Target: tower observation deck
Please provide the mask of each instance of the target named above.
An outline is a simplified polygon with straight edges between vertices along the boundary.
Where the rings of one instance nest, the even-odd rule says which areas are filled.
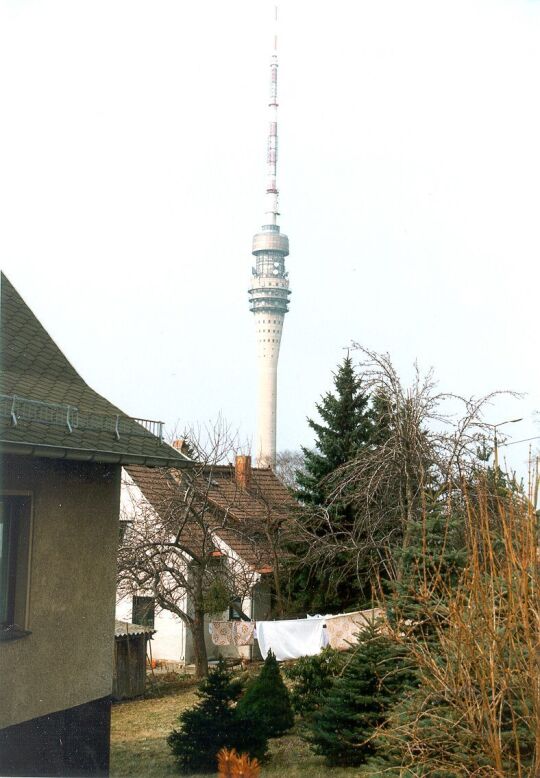
[[[288,276],[285,266],[285,259],[289,254],[289,238],[281,232],[276,220],[279,215],[279,192],[277,186],[278,133],[277,128],[277,72],[278,68],[277,47],[277,35],[274,35],[274,48],[270,65],[271,77],[270,81],[269,124],[267,147],[267,175],[265,221],[260,232],[254,234],[252,252],[257,262],[252,271],[252,282],[249,290],[250,310],[254,313],[256,326],[258,374],[258,403],[256,447],[255,452],[258,467],[274,467],[276,460],[277,369],[284,317],[287,312],[290,294]],[[277,7],[274,18],[277,23]]]

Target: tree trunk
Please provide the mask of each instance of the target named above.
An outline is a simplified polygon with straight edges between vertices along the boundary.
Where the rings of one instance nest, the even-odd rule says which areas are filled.
[[[274,560],[273,567],[273,574],[276,597],[277,611],[279,616],[282,617],[284,616],[284,609],[283,602],[280,579],[279,574],[279,561],[276,549],[274,545],[273,550],[273,556]]]
[[[194,652],[195,662],[195,672],[197,678],[205,678],[208,674],[208,662],[205,639],[204,611],[196,608],[195,611],[192,626],[192,632]]]

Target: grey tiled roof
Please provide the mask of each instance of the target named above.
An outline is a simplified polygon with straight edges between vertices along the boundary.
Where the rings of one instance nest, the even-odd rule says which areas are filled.
[[[0,448],[6,452],[100,461],[181,466],[189,462],[187,458],[161,440],[89,387],[70,363],[5,276],[0,273]]]

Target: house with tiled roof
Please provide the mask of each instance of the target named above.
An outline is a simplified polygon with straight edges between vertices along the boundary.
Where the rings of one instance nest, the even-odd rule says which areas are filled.
[[[188,467],[190,460],[164,442],[161,423],[132,418],[89,387],[55,343],[4,274],[0,274],[0,672],[2,690],[0,708],[0,775],[106,775],[108,771],[110,704],[113,671],[115,578],[119,528],[121,470],[123,466]]]
[[[280,528],[290,517],[296,505],[288,490],[269,468],[253,468],[250,456],[237,456],[234,464],[222,465],[200,463],[187,473],[171,468],[150,470],[136,465],[124,467],[121,519],[126,522],[125,545],[129,548],[139,543],[138,559],[166,539],[138,534],[137,529],[167,526],[167,532],[180,538],[181,552],[175,556],[175,564],[187,570],[194,560],[211,568],[206,584],[211,589],[215,582],[214,564],[219,565],[217,577],[227,571],[227,600],[218,611],[205,613],[205,639],[207,656],[210,660],[222,656],[251,658],[256,647],[214,646],[208,627],[212,620],[247,619],[256,621],[270,617],[275,592],[277,541]],[[118,593],[117,618],[148,623],[155,628],[151,649],[154,660],[191,665],[196,657],[193,639],[191,587],[182,580],[152,581],[139,568],[136,579],[128,575],[128,585],[120,588]],[[185,506],[194,502],[197,510],[184,511]],[[146,585],[139,585],[144,578]]]

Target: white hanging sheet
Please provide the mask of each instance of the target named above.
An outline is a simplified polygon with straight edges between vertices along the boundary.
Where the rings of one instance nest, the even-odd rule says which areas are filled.
[[[269,621],[257,621],[257,637],[262,656],[265,659],[270,649],[275,655],[277,660],[280,661],[318,654],[325,643],[324,619],[297,619],[295,620]]]

